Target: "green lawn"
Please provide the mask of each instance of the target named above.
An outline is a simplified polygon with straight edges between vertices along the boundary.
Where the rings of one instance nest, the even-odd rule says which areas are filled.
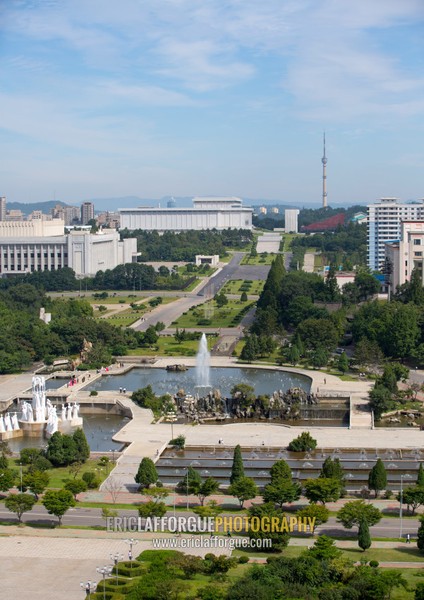
[[[247,295],[260,295],[264,286],[265,282],[262,280],[244,280],[238,279],[236,280],[231,280],[227,282],[221,291],[225,294],[232,295],[241,295],[244,290]],[[243,289],[239,288],[243,287]]]
[[[245,254],[240,264],[243,265],[259,265],[263,264],[267,265],[271,265],[271,264],[276,256],[276,254],[270,253],[265,253],[258,254],[256,257],[251,257],[250,254]]]
[[[293,240],[299,235],[295,234],[283,234],[282,238],[284,243],[284,252],[290,251]]]
[[[138,356],[150,356],[154,355],[167,356],[195,356],[198,350],[199,344],[199,340],[191,340],[185,341],[179,344],[175,340],[173,336],[160,336],[156,346],[149,348],[138,348],[134,350],[131,350],[131,355]],[[217,340],[217,335],[212,336],[208,335],[207,337],[209,350],[211,349]]]
[[[179,317],[178,320],[172,323],[171,327],[178,327],[179,329],[200,327],[205,328],[237,327],[241,321],[240,313],[244,308],[246,311],[255,304],[251,302],[242,302],[239,300],[229,300],[227,304],[222,308],[218,308],[215,301],[212,300],[198,307],[194,307]]]
[[[74,478],[74,474],[68,469],[71,467],[59,467],[47,470],[50,477],[49,488],[62,488],[66,480]],[[98,466],[98,460],[93,460],[89,459],[82,466],[76,477],[81,478],[83,473],[90,471],[94,471],[101,482],[106,478],[108,474],[105,468],[100,469]],[[18,475],[16,485],[19,485],[19,458],[9,458],[9,467],[15,469]],[[23,475],[27,470],[28,466],[23,466]],[[109,471],[112,469],[113,465],[111,463]]]

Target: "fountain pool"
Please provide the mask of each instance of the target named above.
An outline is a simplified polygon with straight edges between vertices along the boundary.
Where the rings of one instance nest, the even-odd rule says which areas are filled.
[[[85,386],[84,391],[110,391],[117,390],[121,387],[129,391],[133,391],[151,384],[155,393],[159,395],[167,393],[174,394],[181,388],[188,393],[195,394],[199,385],[198,372],[196,368],[190,368],[184,372],[173,372],[163,369],[147,367],[142,368],[138,367],[123,375],[107,375]],[[285,391],[293,387],[300,387],[309,393],[311,384],[310,378],[293,372],[251,368],[233,367],[209,367],[209,387],[220,390],[222,395],[229,396],[231,388],[238,383],[244,383],[250,385],[254,388],[257,395],[264,394],[271,394],[278,389]]]

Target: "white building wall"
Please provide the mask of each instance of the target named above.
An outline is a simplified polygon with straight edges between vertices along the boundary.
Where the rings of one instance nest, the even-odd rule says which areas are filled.
[[[29,221],[0,221],[0,238],[21,238],[46,237],[63,235],[65,223],[62,219],[55,219],[49,220],[36,219]]]
[[[285,209],[284,213],[285,215],[285,232],[289,233],[291,232],[298,233],[298,216],[300,212],[298,209]]]

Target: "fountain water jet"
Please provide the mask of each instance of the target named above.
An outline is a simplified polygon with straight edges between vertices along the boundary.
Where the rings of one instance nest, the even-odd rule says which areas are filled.
[[[200,340],[198,352],[196,358],[196,384],[195,388],[211,388],[210,381],[210,353],[208,349],[207,339],[205,334],[203,333]]]

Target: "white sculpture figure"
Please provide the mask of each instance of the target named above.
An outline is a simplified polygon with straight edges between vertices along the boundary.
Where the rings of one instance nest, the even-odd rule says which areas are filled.
[[[46,401],[46,413],[45,417],[48,421],[49,413],[50,415],[50,411],[53,406],[50,400],[48,398]]]
[[[62,403],[61,408],[61,419],[62,421],[66,421],[66,408]]]
[[[5,428],[3,419],[3,415],[0,415],[0,433],[4,433],[5,432]]]
[[[44,377],[34,376],[32,379],[32,407],[36,422],[45,421],[46,417],[46,406],[45,385],[45,381]]]
[[[15,431],[20,429],[17,416],[17,415],[16,411],[12,416],[11,420],[12,428]]]
[[[28,410],[27,417],[27,421],[29,422],[33,422],[34,420],[33,411],[32,407],[28,402],[27,405],[27,412]]]
[[[28,421],[28,409],[29,405],[28,403],[24,401],[22,405],[22,415],[21,420],[24,421]]]
[[[79,407],[80,406],[75,403],[72,409],[72,419],[77,419],[78,417]]]
[[[48,418],[46,428],[46,432],[50,434],[51,435],[57,431],[58,429],[58,418],[57,414],[56,407],[51,406],[49,410]]]
[[[69,422],[72,418],[72,407],[70,403],[67,408],[67,419]]]
[[[8,431],[12,431],[12,425],[9,412],[8,414],[7,412],[4,417],[4,422],[5,430]]]

